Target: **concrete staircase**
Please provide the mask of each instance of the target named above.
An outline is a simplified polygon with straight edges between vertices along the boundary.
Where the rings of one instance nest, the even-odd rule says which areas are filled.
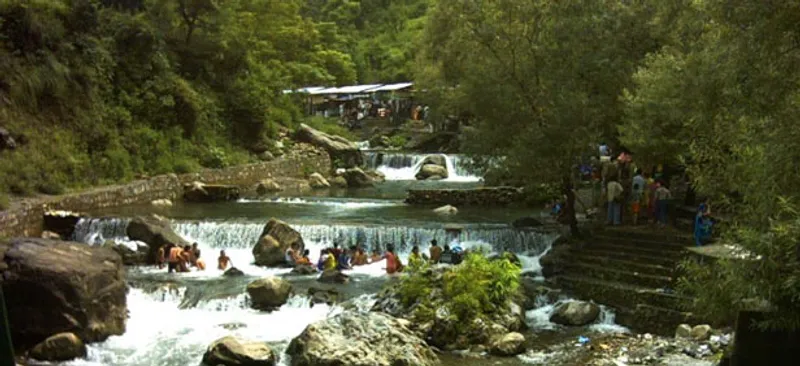
[[[678,265],[688,254],[686,247],[692,244],[691,236],[673,231],[642,227],[605,228],[595,231],[592,236],[578,243],[571,243],[554,247],[542,263],[548,282],[581,299],[587,299],[616,308],[617,322],[637,331],[668,335],[672,335],[678,323],[695,322],[691,314],[683,311],[690,300],[673,293],[678,275]]]

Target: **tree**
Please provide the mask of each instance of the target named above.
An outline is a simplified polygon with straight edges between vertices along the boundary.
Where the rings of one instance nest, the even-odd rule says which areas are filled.
[[[203,18],[216,11],[219,8],[214,0],[178,0],[178,10],[186,28],[185,44],[189,45],[191,41],[191,38],[195,30],[201,23]]]

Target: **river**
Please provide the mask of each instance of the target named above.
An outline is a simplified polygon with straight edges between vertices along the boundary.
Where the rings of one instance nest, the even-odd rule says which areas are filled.
[[[128,294],[129,317],[126,333],[89,346],[87,358],[68,362],[64,365],[197,366],[210,342],[227,335],[270,342],[281,355],[280,365],[289,365],[288,357],[283,353],[289,341],[311,323],[343,311],[341,306],[312,305],[305,296],[294,296],[278,310],[268,313],[249,309],[244,289],[247,283],[259,277],[285,274],[288,269],[268,269],[252,265],[252,249],[267,220],[272,217],[284,220],[301,233],[314,262],[322,249],[335,241],[345,245],[360,244],[369,249],[394,244],[405,262],[412,247],[418,244],[424,252],[433,238],[443,244],[457,241],[466,247],[482,247],[492,251],[509,250],[519,255],[526,276],[540,278],[539,258],[557,236],[553,233],[514,229],[508,224],[518,217],[543,214],[537,210],[500,208],[462,208],[455,216],[438,216],[428,208],[405,205],[402,200],[408,187],[430,187],[463,188],[480,186],[479,178],[461,165],[466,158],[448,155],[447,160],[456,172],[448,180],[437,182],[413,182],[413,169],[425,156],[394,153],[379,158],[367,153],[368,164],[387,175],[388,181],[372,189],[331,191],[308,195],[283,194],[278,196],[210,204],[177,204],[172,207],[131,206],[93,212],[94,219],[85,219],[78,224],[74,239],[94,246],[110,239],[133,246],[138,245],[126,238],[125,231],[129,218],[139,214],[156,213],[170,219],[178,233],[198,244],[207,262],[212,262],[220,250],[225,250],[235,265],[247,275],[239,278],[226,278],[212,265],[206,271],[172,275],[153,267],[128,269],[128,278],[131,288]],[[552,340],[625,329],[614,324],[613,313],[604,307],[600,321],[588,327],[566,329],[548,321],[554,305],[542,299],[539,307],[527,313],[531,352],[513,359],[466,359],[453,355],[442,355],[443,365],[509,365],[546,364],[535,350]],[[386,280],[382,262],[350,270],[351,284],[334,285],[353,306],[366,309],[372,305],[372,294],[378,291]],[[313,276],[287,277],[301,295],[316,281]]]

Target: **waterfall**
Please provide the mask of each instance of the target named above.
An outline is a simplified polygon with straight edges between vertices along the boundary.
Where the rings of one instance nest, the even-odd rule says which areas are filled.
[[[445,157],[447,167],[449,175],[446,181],[466,182],[479,181],[481,177],[474,170],[472,166],[472,160],[464,155],[452,154],[421,154],[375,151],[365,151],[364,154],[366,164],[368,168],[376,170],[384,174],[387,180],[415,180],[415,176],[418,171],[423,160],[430,155],[441,155]]]
[[[307,246],[312,252],[329,246],[336,242],[342,246],[361,245],[370,250],[375,248],[384,249],[389,244],[393,244],[398,251],[403,253],[410,252],[412,246],[417,245],[427,247],[434,238],[442,245],[457,241],[465,246],[474,245],[487,245],[496,251],[506,250],[521,253],[539,254],[545,250],[553,239],[553,235],[530,231],[520,231],[504,226],[489,227],[485,226],[466,226],[459,232],[448,231],[440,227],[417,227],[377,225],[292,225],[302,236]],[[256,242],[264,227],[264,223],[244,222],[179,222],[174,227],[179,234],[215,249],[236,248],[251,248]]]
[[[122,218],[82,218],[76,225],[72,239],[73,241],[86,243],[92,245],[101,245],[107,240],[124,241],[128,241],[126,230],[130,220]]]

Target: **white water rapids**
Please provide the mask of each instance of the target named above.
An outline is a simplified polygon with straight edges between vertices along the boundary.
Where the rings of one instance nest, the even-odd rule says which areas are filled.
[[[477,182],[482,179],[471,167],[471,159],[465,156],[457,154],[419,154],[392,152],[365,151],[364,154],[367,166],[368,167],[384,174],[387,180],[416,180],[415,176],[421,167],[422,163],[427,156],[432,155],[439,155],[444,157],[449,176],[442,181],[449,182]]]

